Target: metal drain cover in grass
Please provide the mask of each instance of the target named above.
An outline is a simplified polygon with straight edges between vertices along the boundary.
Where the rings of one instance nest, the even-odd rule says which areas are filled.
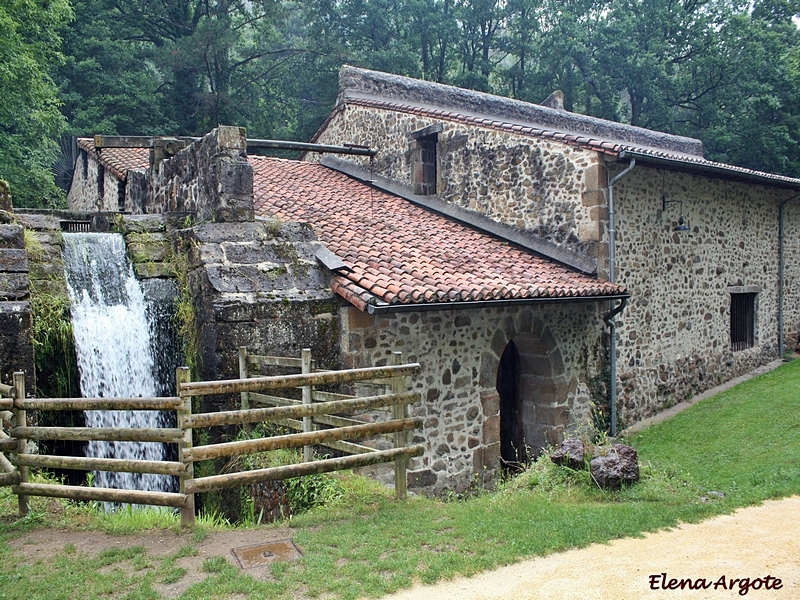
[[[235,548],[231,549],[233,554],[242,569],[265,566],[277,561],[288,561],[295,560],[303,556],[302,552],[298,548],[291,539],[285,539],[267,543]]]

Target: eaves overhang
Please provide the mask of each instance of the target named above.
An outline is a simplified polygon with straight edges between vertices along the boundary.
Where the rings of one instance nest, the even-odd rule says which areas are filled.
[[[546,304],[605,302],[627,299],[631,297],[629,293],[622,294],[583,296],[553,297],[519,298],[478,301],[443,302],[406,304],[370,303],[366,305],[366,313],[371,314],[380,314],[410,312],[419,312],[443,310],[466,310],[523,305]]]
[[[663,167],[686,172],[695,173],[745,181],[793,190],[800,190],[800,179],[763,172],[755,171],[741,167],[711,161],[694,159],[690,157],[684,157],[656,155],[648,151],[627,148],[620,151],[617,156],[622,160],[636,159],[637,163]]]

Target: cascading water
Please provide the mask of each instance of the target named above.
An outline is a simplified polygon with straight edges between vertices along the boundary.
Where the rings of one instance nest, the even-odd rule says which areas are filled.
[[[167,370],[157,364],[151,336],[153,325],[148,319],[148,308],[140,285],[127,258],[124,240],[120,234],[88,233],[64,233],[64,261],[69,293],[82,397],[150,397],[173,394],[156,376]],[[85,455],[92,457],[150,460],[166,460],[165,444],[125,442],[89,442]],[[166,425],[166,414],[153,411],[86,411],[86,424],[90,427],[160,427]],[[95,486],[102,487],[156,491],[171,491],[176,486],[172,478],[160,475],[100,471],[95,474]]]

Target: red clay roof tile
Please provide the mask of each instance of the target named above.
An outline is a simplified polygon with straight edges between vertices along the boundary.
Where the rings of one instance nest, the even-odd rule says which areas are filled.
[[[111,148],[95,149],[94,144],[94,140],[90,138],[78,138],[78,146],[92,156],[102,165],[109,170],[118,178],[123,181],[126,181],[128,169],[147,169],[149,166],[149,148]]]
[[[310,223],[318,238],[354,270],[334,276],[332,290],[362,310],[369,304],[411,304],[425,302],[457,303],[465,300],[575,298],[623,294],[623,288],[576,272],[416,206],[402,198],[383,192],[319,164],[264,157],[249,156],[254,172],[255,211],[257,215]]]

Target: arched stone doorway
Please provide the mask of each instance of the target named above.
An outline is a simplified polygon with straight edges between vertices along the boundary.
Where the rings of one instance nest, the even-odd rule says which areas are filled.
[[[500,400],[500,454],[506,467],[513,468],[538,456],[546,446],[558,444],[562,440],[568,419],[567,399],[569,387],[560,350],[546,326],[539,337],[529,333],[518,333],[505,347],[498,366],[496,387]]]

